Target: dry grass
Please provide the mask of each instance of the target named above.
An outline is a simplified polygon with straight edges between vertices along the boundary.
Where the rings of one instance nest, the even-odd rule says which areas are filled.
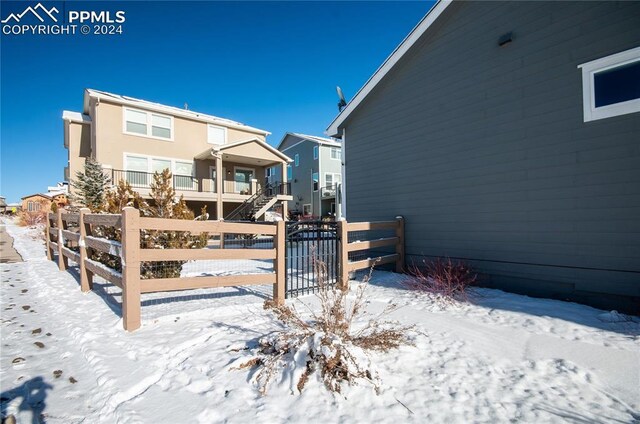
[[[449,258],[437,258],[434,260],[423,259],[419,265],[413,264],[409,267],[408,276],[403,283],[407,288],[434,294],[437,298],[445,303],[459,301],[467,301],[469,297],[468,288],[477,282],[477,275],[469,265],[460,261],[453,261]]]
[[[306,306],[311,318],[304,318],[294,306],[278,305],[272,301],[267,301],[264,306],[283,324],[284,329],[270,334],[260,339],[258,348],[253,351],[256,356],[239,364],[238,369],[257,368],[255,375],[261,394],[266,394],[270,383],[275,377],[281,375],[289,382],[291,392],[301,392],[313,374],[317,372],[325,387],[332,392],[341,393],[343,384],[354,385],[359,381],[370,383],[378,394],[381,382],[371,362],[370,351],[385,352],[405,344],[411,344],[406,334],[413,327],[397,325],[381,318],[395,309],[395,305],[389,305],[377,316],[368,315],[365,310],[366,288],[371,272],[354,292],[355,296],[350,296],[348,292],[330,287],[327,283],[326,264],[316,261],[320,289],[317,295],[320,301],[319,311]],[[354,329],[356,321],[367,323],[359,329]]]
[[[39,225],[45,223],[46,221],[47,212],[43,210],[37,211],[21,211],[17,213],[18,219],[18,225],[25,227],[29,227]]]

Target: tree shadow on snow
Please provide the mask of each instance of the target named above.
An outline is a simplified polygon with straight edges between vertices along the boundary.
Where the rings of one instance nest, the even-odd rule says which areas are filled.
[[[20,385],[12,389],[2,392],[0,396],[1,413],[3,420],[9,413],[9,406],[18,398],[22,398],[16,411],[31,411],[32,417],[31,422],[34,424],[44,422],[43,413],[46,407],[46,403],[47,391],[53,389],[51,385],[45,382],[43,377],[39,376],[24,382]]]

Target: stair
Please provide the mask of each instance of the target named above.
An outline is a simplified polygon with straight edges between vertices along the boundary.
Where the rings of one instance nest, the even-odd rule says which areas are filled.
[[[255,221],[277,202],[277,192],[272,186],[268,185],[243,202],[240,206],[230,213],[223,219],[227,220],[240,220]]]

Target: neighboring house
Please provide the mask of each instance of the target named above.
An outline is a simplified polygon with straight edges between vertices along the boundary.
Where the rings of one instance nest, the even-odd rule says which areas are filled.
[[[342,167],[341,144],[333,139],[288,132],[278,145],[278,150],[294,160],[287,171],[293,197],[293,202],[291,206],[292,214],[306,218],[315,217],[335,217],[337,204],[336,197],[338,188],[342,181]],[[282,174],[279,168],[266,171],[273,174],[270,178],[274,181],[278,181],[278,176]]]
[[[0,196],[0,213],[4,213],[3,214],[7,212],[7,205],[5,197]]]
[[[265,140],[269,132],[226,119],[200,113],[91,89],[84,91],[83,113],[64,111],[64,144],[69,154],[68,166],[65,170],[65,179],[72,181],[78,171],[83,171],[85,158],[92,157],[101,164],[114,184],[122,179],[127,181],[144,197],[149,198],[149,186],[155,172],[169,168],[173,174],[173,185],[178,195],[183,195],[189,207],[197,214],[205,204],[211,219],[227,218],[239,206],[260,197],[261,207],[254,211],[253,218],[260,218],[267,209],[279,203],[281,208],[287,209],[288,193],[286,175],[282,175],[280,187],[267,193],[261,193],[264,183],[265,168],[285,164],[291,161],[288,157],[267,144]]]
[[[388,219],[399,214],[406,218],[406,249],[409,263],[423,256],[447,256],[466,260],[485,276],[485,285],[525,294],[574,300],[600,307],[640,312],[640,2],[438,2],[326,129],[329,136],[342,137],[346,174],[346,214],[349,221]]]
[[[43,211],[47,212],[51,210],[52,203],[56,203],[57,207],[65,207],[68,203],[67,193],[63,192],[50,192],[48,193],[38,193],[26,196],[22,198],[21,210],[29,212],[34,212]]]
[[[48,186],[47,190],[49,193],[54,192],[61,192],[68,193],[69,185],[68,181],[63,181],[65,182],[59,182],[54,186]]]

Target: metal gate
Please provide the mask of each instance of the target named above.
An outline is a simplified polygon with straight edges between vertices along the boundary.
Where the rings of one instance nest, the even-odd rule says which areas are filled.
[[[323,278],[325,284],[332,286],[336,284],[339,274],[339,237],[336,222],[310,221],[299,221],[297,222],[287,222],[286,243],[286,284],[285,297],[289,298],[307,294],[314,293],[318,290]]]

